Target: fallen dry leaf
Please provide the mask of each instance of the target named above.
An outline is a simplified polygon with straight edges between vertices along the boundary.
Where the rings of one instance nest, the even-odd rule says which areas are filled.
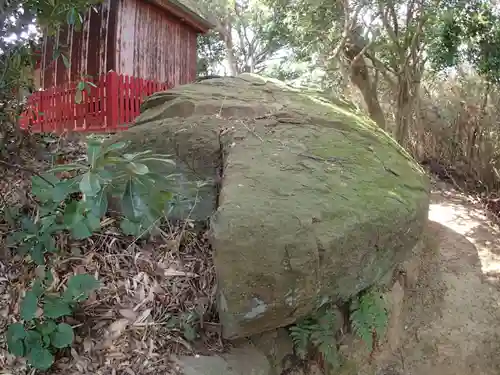
[[[137,319],[138,313],[131,309],[122,309],[120,310],[119,311],[120,315],[132,322],[133,322]]]

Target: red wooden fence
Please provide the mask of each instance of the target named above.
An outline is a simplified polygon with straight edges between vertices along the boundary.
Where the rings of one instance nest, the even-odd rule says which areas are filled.
[[[79,90],[77,82],[63,85],[46,90],[35,92],[29,97],[25,112],[21,115],[20,126],[24,129],[29,129],[33,132],[50,132],[59,133],[75,131],[80,132],[114,132],[126,129],[128,124],[132,123],[140,113],[140,106],[144,98],[156,92],[168,89],[167,84],[162,84],[149,80],[145,80],[125,75],[120,75],[115,72],[111,72],[102,76],[91,85],[87,83],[85,90]]]

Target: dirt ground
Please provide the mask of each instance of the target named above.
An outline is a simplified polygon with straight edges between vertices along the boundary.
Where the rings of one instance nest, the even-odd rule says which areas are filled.
[[[436,247],[427,251],[422,258],[422,265],[418,284],[409,294],[406,306],[410,306],[406,312],[405,331],[403,338],[403,346],[399,354],[398,372],[384,371],[377,375],[392,375],[396,373],[407,375],[495,375],[500,374],[500,229],[491,223],[481,207],[468,201],[464,196],[455,191],[447,189],[433,192],[429,216],[429,234]]]

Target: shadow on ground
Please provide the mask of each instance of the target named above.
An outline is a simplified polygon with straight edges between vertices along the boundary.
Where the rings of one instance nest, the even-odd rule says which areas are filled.
[[[418,283],[408,296],[405,324],[404,344],[401,351],[400,373],[407,375],[467,375],[471,374],[496,375],[500,373],[500,293],[500,231],[493,225],[479,206],[469,202],[464,196],[449,190],[432,194],[427,235],[432,246],[428,246],[422,256]]]

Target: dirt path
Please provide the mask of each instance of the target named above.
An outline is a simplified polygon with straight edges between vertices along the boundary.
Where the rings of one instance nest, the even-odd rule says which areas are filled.
[[[406,305],[414,306],[407,313],[405,342],[400,359],[403,375],[500,375],[500,229],[491,225],[481,208],[470,203],[456,192],[445,191],[433,193],[429,216],[430,235],[436,242],[438,249],[430,250],[424,257],[418,285],[410,294],[411,303]]]

